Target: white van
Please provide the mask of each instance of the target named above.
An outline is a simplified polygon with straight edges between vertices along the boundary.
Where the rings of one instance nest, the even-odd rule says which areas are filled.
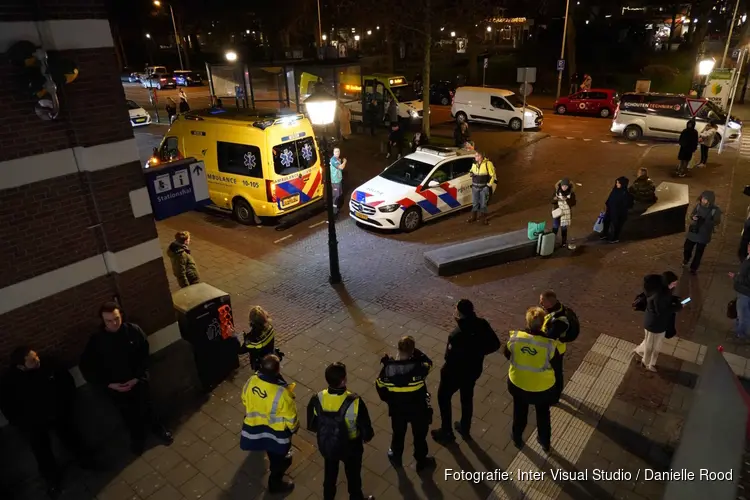
[[[455,93],[451,110],[451,114],[456,120],[507,126],[514,130],[521,130],[523,118],[523,128],[528,129],[541,128],[543,121],[543,113],[541,109],[527,104],[524,112],[522,97],[508,90],[480,87],[467,87],[458,87]]]

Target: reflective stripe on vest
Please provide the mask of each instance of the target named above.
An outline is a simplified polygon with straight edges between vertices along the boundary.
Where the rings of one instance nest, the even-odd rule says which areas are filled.
[[[346,397],[352,395],[352,393],[348,391],[340,395],[334,394],[330,394],[327,389],[318,393],[318,398],[321,404],[322,411],[331,412],[337,412],[344,403]],[[349,439],[355,439],[359,434],[356,421],[357,421],[358,407],[358,398],[350,404],[344,416],[345,422],[347,427]],[[340,399],[339,405],[335,405],[334,399]]]
[[[425,387],[425,381],[419,381],[410,383],[405,386],[397,386],[394,384],[389,382],[385,382],[378,378],[376,381],[376,386],[386,388],[390,392],[415,392],[420,390]]]
[[[555,343],[551,340],[540,337],[535,337],[528,333],[522,332],[512,332],[507,347],[510,353],[509,381],[522,390],[530,392],[539,392],[547,390],[553,387],[555,382],[555,375],[550,362],[555,352]]]
[[[520,370],[540,373],[551,369],[550,361],[555,348],[553,343],[551,341],[543,342],[528,338],[519,338],[513,334],[509,341],[509,348],[511,355],[510,362],[515,368]],[[545,351],[545,359],[542,367],[536,367],[520,363],[516,360],[515,344],[524,344],[527,346],[535,346]],[[527,347],[520,347],[522,352]]]
[[[271,433],[265,432],[256,434],[252,434],[244,430],[241,431],[241,436],[246,439],[250,440],[254,440],[269,439],[274,441],[282,445],[289,445],[291,442],[291,438],[281,438]]]

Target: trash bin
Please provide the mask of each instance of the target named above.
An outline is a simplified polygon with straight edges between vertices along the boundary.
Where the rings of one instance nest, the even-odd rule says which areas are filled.
[[[199,283],[181,289],[173,294],[173,302],[177,315],[181,336],[192,345],[198,375],[205,390],[211,390],[224,380],[231,372],[239,367],[238,350],[238,342],[234,335],[234,329],[230,295],[206,283]]]

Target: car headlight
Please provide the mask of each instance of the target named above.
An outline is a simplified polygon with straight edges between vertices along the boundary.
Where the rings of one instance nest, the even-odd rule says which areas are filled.
[[[534,113],[529,111],[525,111],[524,114],[526,117],[530,117],[534,116]]]
[[[733,121],[730,121],[728,124],[729,128],[737,130],[741,129],[741,125]]]
[[[398,204],[388,204],[390,205],[385,205],[378,208],[379,211],[385,213],[389,213],[393,212],[398,209],[400,205]]]
[[[410,110],[410,114],[412,118],[417,118],[418,116],[418,115],[417,111],[413,110]]]

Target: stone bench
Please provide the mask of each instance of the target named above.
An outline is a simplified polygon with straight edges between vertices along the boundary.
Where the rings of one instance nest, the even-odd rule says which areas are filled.
[[[483,238],[438,248],[424,253],[425,264],[431,271],[439,276],[451,276],[470,271],[524,259],[536,256],[537,240],[528,240],[527,229]]]
[[[690,203],[688,185],[671,182],[661,182],[656,190],[657,202],[651,205],[643,212],[630,214],[621,234],[621,239],[638,239],[651,238],[684,232],[687,213]]]

